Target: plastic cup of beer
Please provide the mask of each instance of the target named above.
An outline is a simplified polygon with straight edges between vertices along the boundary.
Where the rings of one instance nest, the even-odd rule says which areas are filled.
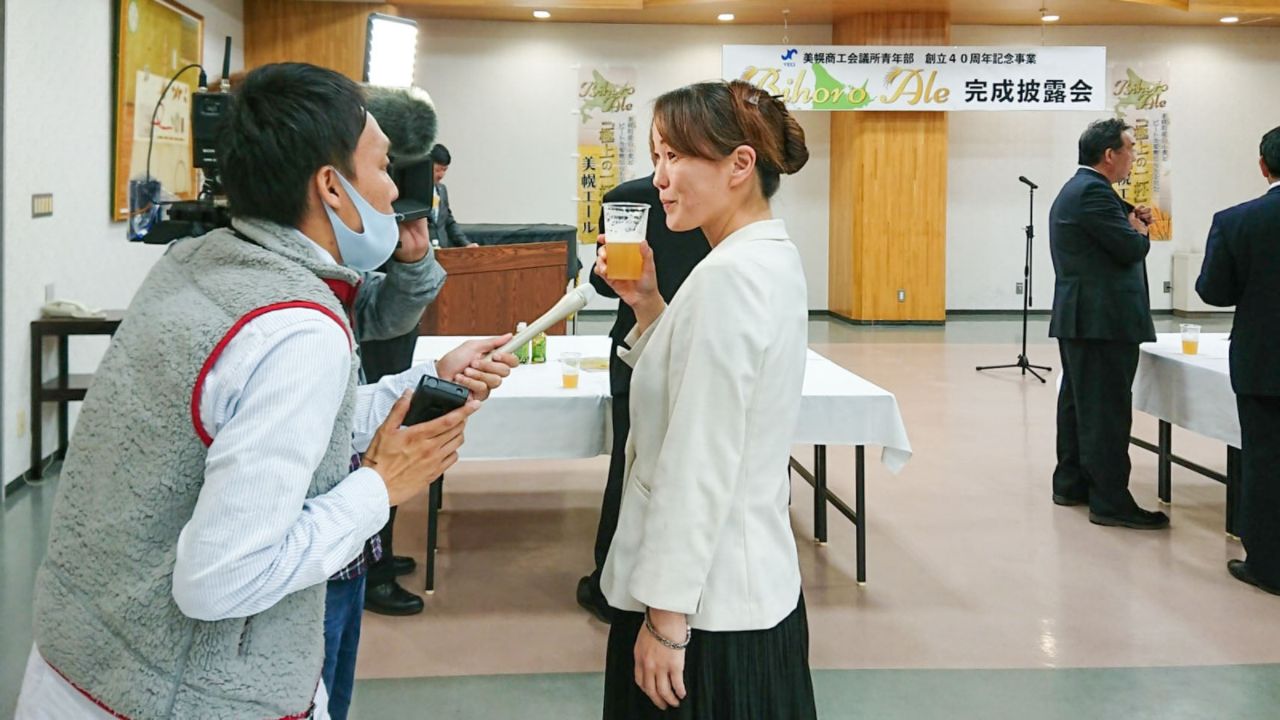
[[[562,384],[565,389],[575,389],[579,387],[579,382],[581,363],[581,354],[574,352],[566,352],[561,355],[560,360],[562,368]]]
[[[1183,355],[1196,355],[1198,352],[1199,339],[1201,327],[1196,324],[1180,324],[1182,348]]]
[[[606,278],[616,280],[638,280],[642,277],[643,266],[640,245],[645,238],[650,208],[649,204],[635,203],[613,202],[603,204],[607,257]]]

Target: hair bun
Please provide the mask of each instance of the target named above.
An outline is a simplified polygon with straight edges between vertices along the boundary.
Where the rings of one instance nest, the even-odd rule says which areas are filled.
[[[784,115],[783,140],[783,159],[782,166],[778,169],[784,174],[794,174],[803,168],[809,159],[809,152],[806,144],[804,131],[793,115],[788,112]]]

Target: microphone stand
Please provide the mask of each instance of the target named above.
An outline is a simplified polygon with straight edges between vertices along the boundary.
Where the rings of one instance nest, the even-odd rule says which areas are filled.
[[[1029,221],[1025,228],[1026,239],[1024,273],[1024,300],[1022,314],[1022,340],[1021,351],[1015,363],[1001,365],[976,367],[976,371],[1019,368],[1024,376],[1029,373],[1043,383],[1047,382],[1035,370],[1042,370],[1051,373],[1052,367],[1031,364],[1027,356],[1027,340],[1029,307],[1032,301],[1032,254],[1034,234],[1033,220],[1034,216],[1034,193],[1038,186],[1021,175],[1018,179],[1029,187]]]

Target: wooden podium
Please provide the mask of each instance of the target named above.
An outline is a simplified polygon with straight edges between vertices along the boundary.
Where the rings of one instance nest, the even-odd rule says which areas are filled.
[[[564,294],[568,285],[568,260],[564,241],[535,243],[436,249],[436,258],[449,274],[440,293],[424,312],[419,329],[420,335],[498,335],[514,331],[518,321],[532,321],[554,305]],[[548,334],[565,334],[566,322],[562,321],[548,330]]]

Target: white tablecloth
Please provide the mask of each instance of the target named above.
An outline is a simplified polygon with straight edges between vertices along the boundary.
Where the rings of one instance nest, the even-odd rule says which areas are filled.
[[[1228,361],[1229,342],[1225,333],[1202,334],[1197,355],[1190,356],[1182,354],[1180,333],[1160,333],[1156,342],[1143,344],[1133,388],[1133,407],[1177,426],[1225,443],[1236,448],[1240,448],[1240,430],[1235,395],[1230,384]]]
[[[578,389],[563,389],[558,358],[565,352],[580,352],[584,358],[607,358],[612,344],[607,336],[553,336],[548,338],[547,364],[519,366],[468,423],[465,442],[459,457],[470,460],[587,458],[610,452],[610,392],[608,370],[582,371]],[[850,445],[878,445],[883,448],[881,462],[896,474],[911,457],[911,448],[895,396],[810,350],[806,370],[800,420],[794,434],[796,444]],[[414,352],[415,363],[439,357],[467,338],[453,337],[421,337]]]

